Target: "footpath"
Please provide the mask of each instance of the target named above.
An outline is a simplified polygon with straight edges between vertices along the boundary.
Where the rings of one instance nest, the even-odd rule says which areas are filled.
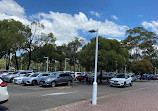
[[[144,88],[136,90],[124,92],[123,93],[115,94],[110,95],[101,97],[98,98],[97,105],[93,105],[91,104],[91,100],[77,102],[72,104],[66,105],[59,107],[54,108],[45,110],[43,111],[158,111],[158,86],[154,86],[152,87]]]

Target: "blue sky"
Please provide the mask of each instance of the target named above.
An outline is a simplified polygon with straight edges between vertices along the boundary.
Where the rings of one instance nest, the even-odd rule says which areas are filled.
[[[29,24],[31,21],[35,20],[40,22],[44,24],[46,29],[42,31],[46,33],[53,32],[53,33],[57,39],[57,44],[62,45],[60,44],[66,43],[71,40],[76,36],[87,39],[91,36],[96,36],[86,32],[92,28],[99,28],[99,34],[105,37],[110,38],[115,38],[121,40],[125,38],[125,31],[129,28],[140,26],[144,26],[145,28],[155,32],[158,35],[158,18],[157,14],[158,6],[157,8],[158,0],[98,0],[42,0],[0,0],[0,16],[1,14],[0,20],[8,18],[13,18],[19,20],[25,24]]]

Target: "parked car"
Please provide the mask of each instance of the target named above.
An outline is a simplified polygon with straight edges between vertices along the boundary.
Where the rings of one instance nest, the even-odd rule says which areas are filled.
[[[88,73],[84,72],[83,72],[75,78],[79,81],[85,80],[88,81]]]
[[[97,72],[97,82],[99,85],[102,81],[106,80],[107,81],[108,79],[107,76],[108,78],[107,73],[102,73],[102,77],[100,73],[101,72]],[[90,74],[88,74],[88,80],[87,78],[88,82],[93,83],[94,79],[94,75],[96,74],[92,73]]]
[[[15,72],[3,72],[5,73],[1,73],[0,76],[1,78],[6,75],[13,74]]]
[[[22,84],[29,85],[34,85],[34,86],[39,84],[39,82],[41,78],[45,78],[49,76],[51,74],[47,72],[39,72],[37,73],[36,73],[30,76],[31,77],[26,77],[22,79]]]
[[[88,74],[88,82],[90,82],[92,84],[94,80],[94,75],[96,74],[92,73],[90,74]],[[98,71],[97,76],[97,82],[98,84],[101,83],[100,73]]]
[[[29,73],[27,74],[23,75],[25,76],[16,77],[13,79],[13,83],[16,84],[21,84],[22,83],[22,79],[28,77],[29,77],[35,73]]]
[[[62,73],[61,73],[57,72],[59,73],[54,73],[50,75],[50,76],[46,78],[42,78],[40,81],[40,85],[45,86],[49,85],[53,87],[54,87],[59,84],[61,84],[68,83],[66,84],[71,85],[73,82],[73,78],[70,74]]]
[[[77,76],[78,76],[82,73],[80,72],[74,72],[76,73],[72,72],[71,71],[71,75],[76,81]]]
[[[131,75],[132,81],[132,82],[137,80],[137,76],[134,74]]]
[[[124,74],[117,74],[115,77],[110,80],[110,86],[121,86],[126,87],[126,85],[128,85],[132,86],[132,79],[130,75]]]
[[[155,80],[158,80],[158,75],[156,73],[155,78]]]
[[[1,77],[0,79],[0,104],[2,104],[8,101],[9,97],[9,95],[7,89],[7,82],[5,82]]]
[[[12,83],[14,78],[16,77],[23,76],[21,75],[17,72],[13,72],[13,73],[6,75],[2,76],[3,79],[7,82],[8,82]]]

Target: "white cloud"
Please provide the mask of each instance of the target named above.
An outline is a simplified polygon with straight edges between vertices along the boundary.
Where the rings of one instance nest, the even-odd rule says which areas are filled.
[[[49,33],[49,32],[53,32],[53,33],[57,39],[57,44],[60,44],[65,43],[74,39],[74,37],[79,37],[79,35],[78,30],[87,31],[93,29],[98,29],[100,35],[105,35],[113,37],[119,37],[124,36],[125,32],[128,27],[126,26],[122,26],[118,25],[113,22],[106,19],[104,22],[98,21],[96,21],[92,19],[88,19],[86,15],[84,13],[80,12],[78,13],[80,14],[76,14],[73,16],[70,14],[55,12],[50,11],[50,13],[48,14],[44,13],[40,13],[36,15],[34,15],[32,16],[38,18],[40,22],[44,24],[46,28],[45,28],[44,32]]]
[[[11,16],[6,14],[0,13],[0,20],[9,19],[13,19],[17,21],[19,21],[26,25],[30,25],[31,22],[24,18],[19,17],[17,16],[13,16],[15,15]]]
[[[116,20],[118,20],[118,17],[115,15],[113,15],[110,17]]]
[[[152,22],[143,21],[142,24],[145,28],[151,28],[153,32],[154,31],[157,35],[158,33],[158,21],[150,21]]]
[[[91,14],[97,17],[100,17],[101,15],[102,14],[94,11],[90,11]]]
[[[117,38],[120,37],[124,36],[125,32],[126,31],[128,27],[124,25],[120,25],[116,24],[113,22],[106,19],[104,22],[94,20],[90,18],[89,20],[86,15],[84,13],[80,12],[77,14],[73,15],[65,13],[54,12],[50,11],[49,13],[39,13],[32,16],[29,18],[32,18],[32,20],[37,20],[45,26],[45,29],[43,30],[42,31],[47,34],[48,33],[52,32],[56,38],[57,39],[56,44],[59,45],[64,44],[62,43],[67,43],[70,41],[74,40],[75,37],[78,37],[84,39],[85,39],[86,43],[88,41],[83,37],[81,37],[79,31],[85,32],[89,32],[87,31],[93,29],[98,29],[99,31],[99,35],[113,37]],[[12,18],[21,22],[26,25],[30,25],[31,21],[28,20],[26,16],[25,18],[25,13],[24,8],[23,8],[14,1],[12,0],[2,0],[0,3],[0,20],[6,19],[10,19]],[[9,6],[10,10],[8,8]]]
[[[23,8],[18,4],[14,1],[12,0],[4,0],[0,1],[0,13],[7,14],[7,15],[16,16],[24,18],[25,17],[25,13],[24,8]]]

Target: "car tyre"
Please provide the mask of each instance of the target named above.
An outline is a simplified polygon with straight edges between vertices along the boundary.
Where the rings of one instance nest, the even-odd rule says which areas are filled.
[[[101,79],[97,79],[98,84],[102,83],[101,82]]]
[[[131,82],[130,85],[131,86],[134,84]]]
[[[54,80],[51,84],[52,87],[55,87],[56,86],[56,82]]]
[[[126,84],[125,82],[123,87],[126,88]]]
[[[71,86],[72,84],[72,82],[71,81],[67,81],[68,86]]]
[[[35,80],[33,80],[32,83],[33,86],[37,85],[37,81]]]
[[[11,78],[10,81],[10,83],[13,83],[13,79],[15,78]]]

